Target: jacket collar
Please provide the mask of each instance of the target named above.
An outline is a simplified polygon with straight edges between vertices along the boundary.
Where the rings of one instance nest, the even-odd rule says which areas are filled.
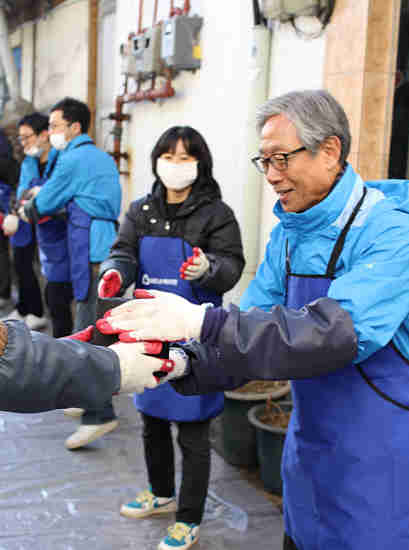
[[[80,134],[80,135],[71,140],[68,144],[64,150],[65,151],[67,151],[73,149],[77,146],[83,143],[90,142],[88,143],[93,144],[92,140],[88,134]]]
[[[328,195],[319,203],[302,213],[286,212],[282,209],[281,203],[277,201],[274,207],[273,212],[279,219],[286,230],[293,230],[299,233],[305,234],[314,231],[320,230],[334,224],[342,214],[349,201],[351,193],[356,185],[362,187],[362,180],[354,171],[348,163],[344,174]]]

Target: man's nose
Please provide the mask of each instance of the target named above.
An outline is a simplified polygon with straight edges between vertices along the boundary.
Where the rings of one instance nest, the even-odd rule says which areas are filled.
[[[283,172],[278,170],[270,163],[269,162],[268,167],[268,168],[265,174],[265,177],[268,182],[269,183],[274,186],[275,184],[280,182],[283,178]]]

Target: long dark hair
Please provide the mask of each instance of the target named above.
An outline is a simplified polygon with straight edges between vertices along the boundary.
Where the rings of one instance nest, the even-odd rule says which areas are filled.
[[[165,131],[159,138],[152,151],[151,155],[152,171],[157,181],[161,181],[156,171],[156,166],[157,160],[162,154],[175,151],[177,142],[181,139],[187,153],[198,161],[198,179],[194,182],[213,183],[219,187],[213,176],[213,160],[208,146],[202,135],[197,131],[191,127],[187,126],[174,126]]]

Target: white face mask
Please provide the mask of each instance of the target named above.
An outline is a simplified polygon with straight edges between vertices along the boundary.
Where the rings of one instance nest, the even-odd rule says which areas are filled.
[[[60,133],[56,134],[50,134],[49,139],[52,146],[53,147],[57,150],[61,151],[65,149],[68,144],[68,142],[65,137],[64,133]]]
[[[166,188],[173,190],[182,190],[191,185],[197,179],[198,173],[198,161],[190,162],[186,162],[178,164],[171,162],[161,158],[157,158],[156,172]]]
[[[36,158],[41,157],[44,151],[44,148],[42,148],[36,145],[33,145],[26,153],[27,155]]]

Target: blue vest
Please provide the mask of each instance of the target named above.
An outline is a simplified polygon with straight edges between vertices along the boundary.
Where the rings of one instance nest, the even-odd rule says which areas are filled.
[[[409,369],[408,361],[390,343],[357,366],[352,364],[329,375],[294,381],[291,385],[294,405],[285,443],[282,464],[284,515],[286,533],[292,538],[299,550],[407,550],[409,546]],[[363,196],[335,245],[326,273],[322,275],[292,274],[287,254],[287,289],[286,306],[297,309],[320,297],[326,296],[334,276],[336,262],[339,257],[348,230],[362,203]]]
[[[222,304],[221,296],[193,285],[189,282],[180,278],[179,269],[188,256],[193,255],[193,250],[191,246],[180,238],[170,237],[157,237],[147,236],[140,239],[139,244],[139,257],[138,276],[136,282],[136,288],[153,289],[168,291],[184,297],[193,303],[212,302],[217,306]],[[199,421],[217,416],[224,408],[224,395],[222,391],[199,396],[183,396],[175,391],[169,383],[166,383],[156,389],[152,390],[146,390],[141,394],[135,394],[134,400],[136,408],[148,415],[173,421]]]

